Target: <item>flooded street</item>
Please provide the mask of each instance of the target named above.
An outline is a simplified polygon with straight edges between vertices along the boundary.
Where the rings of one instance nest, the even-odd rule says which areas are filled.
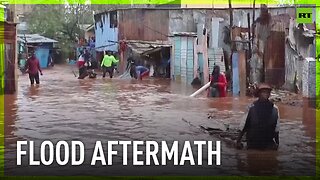
[[[187,97],[196,90],[173,81],[161,79],[148,79],[141,81],[128,79],[108,78],[102,79],[100,73],[96,79],[89,79],[79,80],[75,78],[70,66],[57,66],[52,69],[44,70],[44,75],[40,77],[41,81],[40,86],[30,87],[28,75],[20,75],[19,80],[19,87],[17,95],[9,95],[5,97],[5,129],[6,151],[6,174],[19,174],[19,168],[15,167],[16,140],[30,140],[41,142],[45,140],[50,140],[54,142],[61,140],[80,140],[85,144],[88,151],[92,151],[95,141],[124,140],[131,141],[136,140],[145,141],[149,140],[160,141],[193,141],[197,140],[210,141],[221,140],[221,165],[202,169],[198,166],[188,168],[204,175],[315,175],[315,111],[308,107],[307,101],[303,108],[278,104],[280,111],[281,122],[280,133],[280,146],[278,152],[259,152],[234,149],[231,145],[215,136],[207,134],[199,128],[200,125],[218,128],[224,128],[224,124],[228,124],[232,128],[238,128],[241,123],[247,105],[255,99],[231,97],[219,99],[209,99],[205,97],[192,98]],[[179,175],[188,175],[189,170],[178,168],[175,172]],[[160,167],[159,174],[166,175],[173,174]],[[67,171],[62,168],[56,167],[56,171]],[[208,120],[208,113],[212,113],[212,118]],[[95,168],[98,173],[104,169]],[[86,174],[91,172],[78,172],[78,174]]]

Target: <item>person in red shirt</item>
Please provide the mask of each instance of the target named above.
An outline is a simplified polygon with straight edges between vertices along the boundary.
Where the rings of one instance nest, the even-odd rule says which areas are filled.
[[[209,94],[208,92],[210,98],[211,97],[226,97],[226,91],[227,83],[226,76],[222,73],[220,73],[220,67],[216,65],[215,65],[211,75],[210,82]]]
[[[77,62],[77,64],[79,71],[79,75],[78,79],[83,79],[88,75],[87,70],[87,68],[85,60],[83,56],[83,54],[81,51],[81,56],[80,54],[79,58]]]
[[[41,70],[39,61],[36,57],[34,53],[32,53],[32,56],[27,60],[26,67],[27,71],[29,75],[29,78],[30,80],[32,86],[36,80],[36,84],[40,84],[39,73],[39,71],[41,75],[43,75],[42,70]]]

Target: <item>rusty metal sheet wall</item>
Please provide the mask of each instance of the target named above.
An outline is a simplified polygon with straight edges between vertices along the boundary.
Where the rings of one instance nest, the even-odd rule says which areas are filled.
[[[240,53],[239,51],[239,59],[238,63],[239,71],[238,69],[239,73],[239,81],[240,87],[239,85],[240,89],[240,96],[245,96],[246,94],[247,81],[246,80],[247,75],[246,72],[246,55],[245,51],[241,51]]]
[[[0,25],[4,28],[2,30],[3,34],[1,36],[1,41],[5,40],[4,41],[3,47],[4,53],[4,64],[3,62],[4,68],[4,92],[7,94],[11,94],[15,92],[16,91],[15,86],[15,72],[16,44],[16,25],[14,24],[9,23],[5,23]]]
[[[135,9],[131,10],[119,10],[119,39],[134,40],[154,41],[157,40],[168,40],[169,26],[169,10],[161,10],[139,9]]]
[[[272,31],[267,43],[265,55],[264,59],[265,67],[265,81],[268,83],[277,87],[281,87],[284,84],[285,80],[285,33],[283,32],[276,32]]]
[[[271,29],[271,31],[285,32],[289,33],[288,32],[290,21],[290,15],[286,14],[281,14],[279,15],[273,16],[272,18],[275,24],[274,25]]]
[[[0,25],[1,29],[0,29],[2,32],[0,38],[1,38],[0,40],[3,41],[3,38],[5,42],[12,42],[12,43],[16,41],[16,25],[14,24],[8,23],[4,23],[2,21]]]

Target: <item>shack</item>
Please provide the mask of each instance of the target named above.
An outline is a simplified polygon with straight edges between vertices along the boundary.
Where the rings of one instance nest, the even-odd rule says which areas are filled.
[[[142,65],[152,66],[155,72],[153,76],[170,77],[170,70],[168,70],[168,63],[171,56],[171,45],[169,41],[169,11],[163,11],[162,9],[146,8],[131,8],[129,9],[119,9],[100,13],[95,15],[96,50],[99,57],[102,58],[103,51],[112,51],[119,57],[120,61],[119,68],[120,72],[124,72],[129,58],[133,59]]]
[[[35,53],[37,58],[39,59],[41,68],[47,68],[49,65],[49,59],[55,47],[55,43],[59,42],[58,41],[42,36],[38,34],[18,34],[19,52],[19,56],[23,53],[29,54],[27,53],[30,52],[30,48],[36,48]]]

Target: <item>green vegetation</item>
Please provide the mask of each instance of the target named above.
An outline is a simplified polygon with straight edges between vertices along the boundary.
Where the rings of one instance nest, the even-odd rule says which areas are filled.
[[[42,35],[59,41],[59,46],[62,50],[63,54],[67,57],[72,53],[76,44],[78,39],[84,37],[84,31],[81,30],[81,24],[93,24],[93,15],[89,5],[75,4],[77,5],[34,5],[31,13],[25,15],[28,26],[28,33],[33,33]]]

